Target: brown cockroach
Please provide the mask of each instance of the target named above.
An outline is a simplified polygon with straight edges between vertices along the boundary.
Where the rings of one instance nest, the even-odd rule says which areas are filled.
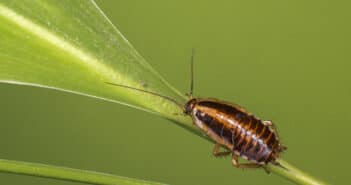
[[[279,157],[281,152],[287,148],[280,143],[277,131],[274,125],[271,121],[264,121],[256,117],[240,106],[211,98],[193,98],[193,58],[194,54],[192,54],[191,61],[191,78],[189,100],[184,104],[182,104],[170,97],[162,95],[158,93],[119,84],[105,82],[108,84],[152,94],[168,100],[181,107],[183,114],[191,117],[194,124],[216,143],[213,150],[213,155],[217,157],[232,154],[232,163],[234,167],[241,168],[255,168],[262,167],[268,172],[265,166],[269,163],[283,167],[276,161]],[[249,161],[248,163],[239,163],[238,160],[239,156]],[[220,147],[224,147],[227,151],[219,152]]]

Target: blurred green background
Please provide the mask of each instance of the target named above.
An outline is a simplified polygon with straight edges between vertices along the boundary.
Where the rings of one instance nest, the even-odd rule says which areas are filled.
[[[184,93],[188,91],[189,77],[189,60],[192,48],[196,48],[195,65],[195,95],[202,97],[215,97],[240,104],[263,119],[273,120],[278,127],[282,142],[289,148],[283,155],[284,159],[311,174],[333,184],[348,184],[348,169],[351,152],[348,136],[351,125],[350,105],[351,101],[351,51],[350,3],[346,1],[224,1],[187,1],[183,0],[175,1],[154,0],[148,1],[133,0],[125,1],[96,1],[117,27],[156,70],[160,72],[168,81]],[[44,163],[77,168],[87,169],[172,184],[257,184],[294,184],[273,174],[268,175],[261,170],[240,170],[232,168],[229,158],[216,159],[211,154],[213,145],[166,120],[144,112],[127,107],[86,97],[52,90],[4,84],[0,84],[1,110],[0,123],[0,158]],[[60,184],[70,185],[75,183],[0,173],[0,184],[25,184],[29,185]]]

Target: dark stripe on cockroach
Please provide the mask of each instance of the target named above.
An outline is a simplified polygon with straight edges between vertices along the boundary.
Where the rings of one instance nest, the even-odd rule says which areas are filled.
[[[247,141],[246,145],[243,146],[243,150],[246,151],[248,151],[253,145],[253,140],[254,140],[252,136],[253,135],[247,135]]]
[[[259,135],[262,131],[264,127],[264,125],[257,123],[257,127],[255,132],[257,137],[260,138],[260,135]]]
[[[205,123],[210,124],[212,123],[213,118],[205,114],[200,111],[197,111],[195,115],[198,119]]]
[[[255,119],[251,119],[252,125],[252,127],[250,129],[252,134],[258,135],[256,134],[257,132],[257,128],[258,130],[259,125],[258,121]]]
[[[256,127],[256,123],[254,117],[250,117],[248,124],[249,124],[248,130],[249,130],[253,133],[255,132],[251,131]]]
[[[232,130],[231,128],[226,128],[224,124],[223,125],[220,121],[213,118],[209,115],[205,113],[198,111],[196,114],[197,119],[198,119],[204,123],[208,128],[214,132],[220,137],[226,141],[232,144],[235,142],[233,142],[234,140]]]
[[[260,132],[256,132],[258,133],[258,137],[260,138],[264,138],[262,136],[266,130],[269,130],[267,126],[263,125],[262,124],[263,128]]]
[[[233,144],[233,134],[232,130],[234,129],[230,128],[224,128],[223,131],[222,135],[223,139],[232,144]]]
[[[267,145],[273,148],[273,145],[278,142],[277,141],[275,138],[274,133],[270,133],[272,134],[269,136],[270,137],[266,139],[266,141]]]
[[[256,149],[259,147],[258,140],[257,138],[255,139],[251,142],[251,145],[249,149],[248,150],[249,153],[255,153]]]
[[[199,106],[203,106],[205,107],[214,109],[226,114],[231,115],[237,116],[241,117],[246,115],[239,110],[232,106],[225,104],[215,102],[207,101],[201,101],[197,103]],[[238,119],[237,117],[235,118]]]
[[[256,148],[254,152],[252,152],[257,154],[259,151],[263,150],[263,144],[259,143],[260,142],[258,138],[258,143]]]
[[[253,123],[250,122],[252,122],[250,117],[246,116],[247,117],[243,118],[241,124],[243,125],[245,130],[248,131]]]
[[[235,130],[233,127],[231,130],[231,142],[234,146],[235,142],[235,137],[234,139],[235,134]]]
[[[248,142],[247,138],[247,134],[245,131],[245,137],[244,137],[242,142],[239,144],[238,144],[237,148],[242,152],[244,152],[244,150],[245,152],[244,147],[247,143]]]
[[[201,121],[210,129],[214,132],[219,136],[222,137],[222,132],[224,125],[219,122],[215,119],[214,119],[210,116],[205,113],[201,112],[202,111],[197,111],[195,116]]]
[[[265,138],[265,141],[268,141],[266,140],[267,138],[272,132],[271,133],[269,129],[265,129],[265,130],[261,136],[259,137],[261,138]]]
[[[241,130],[241,126],[237,125],[234,130],[235,131],[234,134],[234,138],[235,142],[233,142],[237,145],[240,139]]]
[[[219,136],[221,136],[221,133],[223,125],[218,122],[214,119],[212,119],[212,123],[210,124],[207,123],[206,125],[212,130]]]
[[[241,145],[245,140],[246,134],[245,130],[241,129],[240,134],[238,138],[239,141],[237,142],[235,148],[240,149],[242,148],[240,147]]]
[[[224,139],[223,135],[224,129],[225,126],[223,124],[220,132],[220,136],[223,140]]]

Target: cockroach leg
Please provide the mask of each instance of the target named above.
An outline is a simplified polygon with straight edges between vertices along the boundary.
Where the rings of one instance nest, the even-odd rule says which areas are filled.
[[[219,151],[221,146],[219,143],[216,143],[214,146],[213,151],[213,155],[216,157],[221,157],[229,155],[231,153],[230,151],[226,151],[222,152]]]
[[[240,163],[238,162],[238,158],[239,156],[233,153],[232,154],[232,165],[237,168],[245,169],[246,168],[262,168],[267,172],[265,173],[270,173],[270,172],[266,167],[266,166],[261,164],[255,163]]]

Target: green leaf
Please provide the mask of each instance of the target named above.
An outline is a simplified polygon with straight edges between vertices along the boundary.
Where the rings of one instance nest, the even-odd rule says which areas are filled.
[[[106,100],[121,103],[161,115],[168,118],[174,117],[173,113],[179,113],[179,108],[159,97],[126,89],[114,87],[104,82],[111,82],[150,90],[173,97],[180,101],[185,97],[172,87],[154,70],[111,23],[93,1],[81,0],[70,1],[66,0],[56,0],[16,1],[0,1],[0,60],[0,82],[30,85],[50,88],[72,92]]]
[[[0,171],[3,172],[13,173],[27,175],[43,177],[48,178],[52,178],[70,181],[87,183],[92,184],[117,185],[115,184],[122,185],[160,185],[160,183],[153,182],[124,177],[91,171],[85,170],[75,169],[56,166],[41,164],[16,161],[0,159]]]
[[[200,136],[203,134],[193,128],[189,118],[177,115],[181,112],[181,108],[168,100],[154,95],[110,85],[105,82],[120,84],[155,92],[171,97],[182,103],[186,101],[186,97],[165,81],[143,58],[111,23],[93,1],[83,0],[35,0],[1,0],[0,6],[0,82],[36,86],[71,92],[123,104],[157,114],[178,124]],[[290,165],[281,159],[279,162],[284,165],[285,169],[278,166],[271,165],[267,166],[271,171],[299,184],[323,184]],[[73,171],[62,169],[48,176],[43,172],[38,172],[36,167],[27,166],[22,162],[16,162],[10,163],[23,167],[13,169],[4,161],[0,163],[0,170],[20,174],[22,169],[28,174],[62,179],[59,174],[64,171],[73,176],[70,180],[79,180],[80,175],[76,176],[72,175]],[[47,165],[45,169],[55,171],[56,167]],[[92,183],[103,183],[92,181],[84,181]]]

